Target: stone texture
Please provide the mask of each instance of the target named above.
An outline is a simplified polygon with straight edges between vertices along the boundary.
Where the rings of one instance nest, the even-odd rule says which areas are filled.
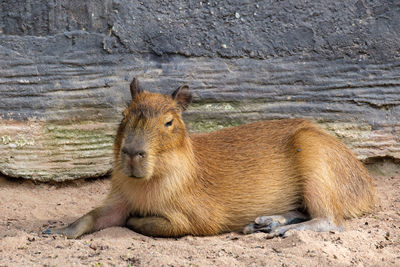
[[[5,1],[0,6],[0,133],[0,172],[9,176],[56,181],[104,175],[110,171],[113,136],[129,96],[128,83],[136,75],[145,89],[168,94],[184,82],[190,86],[194,94],[194,102],[184,117],[192,131],[207,131],[256,120],[301,117],[313,119],[345,142],[363,159],[381,157],[400,158],[400,3],[396,1],[322,1],[237,1],[142,1],[78,1],[40,0]]]

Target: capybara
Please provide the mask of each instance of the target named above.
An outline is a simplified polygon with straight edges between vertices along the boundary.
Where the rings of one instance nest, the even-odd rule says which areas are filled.
[[[144,235],[163,237],[177,237],[187,235],[214,235],[231,231],[241,231],[245,233],[260,231],[265,232],[267,237],[282,236],[288,229],[323,231],[342,231],[344,219],[355,217],[371,211],[374,206],[375,187],[369,174],[363,165],[346,146],[311,122],[303,119],[289,119],[254,122],[209,133],[189,134],[181,116],[193,99],[188,86],[184,85],[175,90],[170,96],[141,90],[134,78],[130,86],[132,100],[124,112],[114,143],[114,162],[110,192],[103,205],[91,211],[68,226],[60,229],[46,229],[45,234],[63,234],[70,239],[111,226],[125,226]]]

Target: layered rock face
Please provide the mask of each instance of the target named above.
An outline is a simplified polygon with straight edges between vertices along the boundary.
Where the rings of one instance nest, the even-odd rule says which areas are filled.
[[[164,1],[97,0],[80,1],[41,0],[3,1],[0,8],[0,173],[10,176],[39,180],[61,181],[79,178],[102,176],[110,172],[112,165],[112,145],[116,128],[121,118],[121,113],[130,98],[128,86],[133,76],[138,77],[144,89],[168,94],[181,84],[189,84],[194,95],[194,102],[184,117],[191,131],[208,131],[257,120],[302,117],[313,119],[345,143],[362,159],[385,157],[400,159],[400,2],[372,0],[306,1],[301,0],[279,1],[206,1],[184,0]]]

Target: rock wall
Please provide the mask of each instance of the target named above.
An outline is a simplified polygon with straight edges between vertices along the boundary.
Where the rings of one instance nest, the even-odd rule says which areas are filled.
[[[192,131],[206,131],[256,120],[295,117],[307,117],[315,120],[350,146],[361,159],[384,157],[400,158],[400,2],[375,0],[255,1],[232,0],[226,1],[190,1],[68,0],[29,0],[19,1],[3,0],[0,5],[0,156],[0,172],[10,176],[41,180],[61,181],[78,178],[101,176],[109,172],[112,165],[111,151],[115,130],[121,118],[121,112],[130,99],[128,85],[133,76],[137,76],[145,89],[168,94],[184,82],[190,86],[194,94],[194,102],[184,117]]]

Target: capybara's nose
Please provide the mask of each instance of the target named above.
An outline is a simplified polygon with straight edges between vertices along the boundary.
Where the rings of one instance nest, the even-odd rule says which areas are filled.
[[[147,153],[143,150],[140,150],[128,147],[123,147],[122,152],[130,157],[130,158],[135,159],[140,159],[145,158]]]
[[[137,151],[135,152],[134,152],[132,157],[145,158],[146,156],[146,152],[144,151]]]

